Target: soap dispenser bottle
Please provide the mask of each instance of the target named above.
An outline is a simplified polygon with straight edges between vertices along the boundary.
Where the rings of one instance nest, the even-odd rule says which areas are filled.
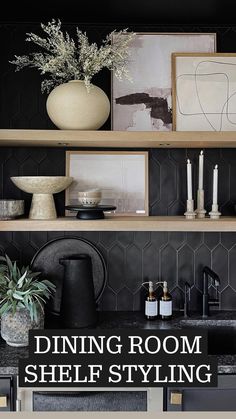
[[[147,282],[145,282],[142,284],[146,289],[146,286],[144,285],[148,284],[148,293],[145,300],[145,315],[146,319],[150,320],[154,320],[157,318],[158,312],[158,304],[157,299],[154,293],[153,284],[152,280]]]
[[[164,281],[163,284],[163,293],[160,299],[159,304],[159,313],[161,317],[163,320],[167,320],[171,319],[172,315],[172,297],[170,293],[168,291],[168,286],[166,281]]]

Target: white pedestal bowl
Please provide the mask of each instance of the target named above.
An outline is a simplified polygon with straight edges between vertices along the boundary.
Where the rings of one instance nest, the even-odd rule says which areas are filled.
[[[69,187],[73,180],[73,177],[59,176],[21,176],[19,177],[11,177],[12,182],[20,189],[25,192],[33,194],[31,206],[29,216],[30,219],[43,220],[47,220],[56,219],[57,215],[54,201],[53,194],[58,193],[64,190]]]

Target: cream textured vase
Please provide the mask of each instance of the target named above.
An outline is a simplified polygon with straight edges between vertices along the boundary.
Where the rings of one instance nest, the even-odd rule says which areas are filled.
[[[100,128],[106,121],[110,112],[110,103],[106,94],[98,87],[92,84],[88,93],[84,81],[74,80],[67,83],[61,84],[52,90],[48,97],[46,105],[48,115],[54,124],[60,129],[77,130],[95,130]]]

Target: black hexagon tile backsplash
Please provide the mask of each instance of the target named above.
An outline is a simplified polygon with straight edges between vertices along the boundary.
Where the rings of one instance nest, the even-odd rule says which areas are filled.
[[[174,308],[179,309],[183,308],[184,288],[185,280],[191,284],[191,310],[201,310],[202,270],[205,265],[210,266],[220,277],[219,297],[221,304],[221,309],[236,309],[236,233],[173,233],[166,233],[167,241],[159,240],[159,236],[163,236],[163,233],[153,232],[148,238],[146,233],[139,233],[138,238],[131,240],[132,232],[122,232],[122,244],[120,240],[121,233],[112,232],[108,234],[87,232],[80,233],[56,232],[0,232],[0,254],[7,252],[10,257],[18,260],[24,264],[28,264],[37,250],[47,241],[57,237],[67,237],[71,236],[82,237],[92,241],[98,248],[105,258],[108,269],[108,279],[106,288],[99,304],[100,310],[141,310],[144,291],[141,285],[143,281],[151,280],[155,282],[167,280],[174,299]],[[215,290],[211,288],[210,293],[214,298]]]

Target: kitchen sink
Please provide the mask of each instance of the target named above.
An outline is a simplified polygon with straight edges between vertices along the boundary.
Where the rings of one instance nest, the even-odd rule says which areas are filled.
[[[236,320],[220,320],[206,319],[196,320],[190,319],[180,320],[180,327],[183,328],[200,329],[208,332],[208,354],[215,355],[236,354]]]

